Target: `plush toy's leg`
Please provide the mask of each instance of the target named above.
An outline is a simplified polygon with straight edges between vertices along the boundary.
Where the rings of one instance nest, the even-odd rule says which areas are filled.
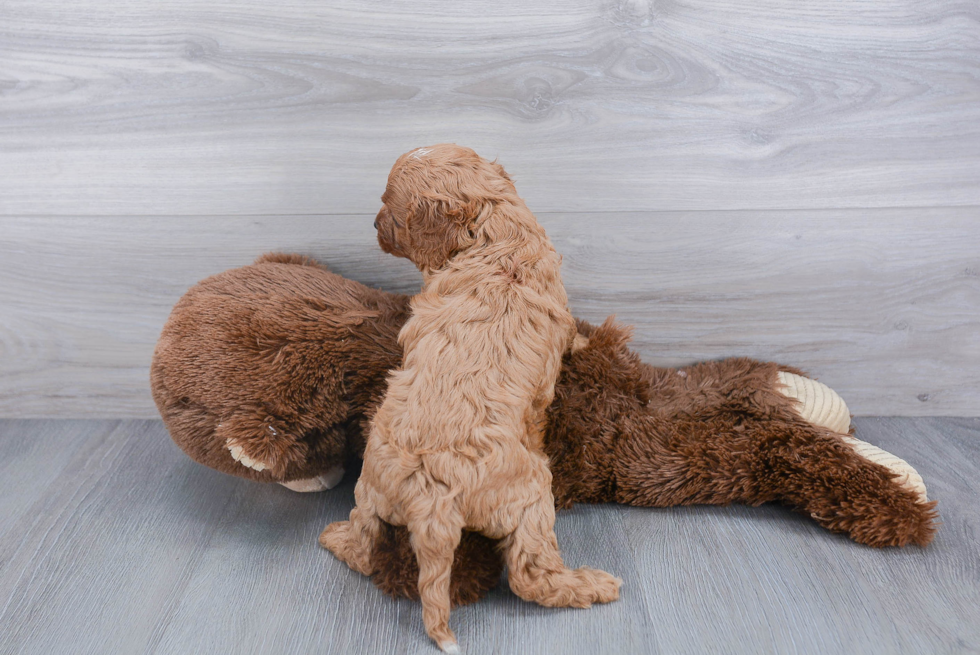
[[[806,511],[823,526],[835,531],[843,531],[859,542],[874,546],[902,546],[910,542],[926,546],[935,533],[935,502],[928,502],[925,486],[919,474],[903,460],[879,448],[848,435],[849,417],[846,406],[836,393],[821,383],[790,373],[779,373],[780,391],[796,400],[795,407],[799,414],[818,429],[829,430],[803,439],[798,437],[791,442],[790,455],[785,458],[784,498]],[[882,466],[890,475],[880,475]],[[843,453],[835,442],[843,443]]]
[[[847,406],[839,395],[824,384],[796,374],[780,371],[778,375],[779,389],[783,394],[796,401],[796,409],[800,416],[809,422],[842,435],[843,441],[853,449],[856,454],[893,472],[895,482],[917,494],[922,502],[928,502],[925,485],[920,475],[905,461],[875,446],[848,435],[850,428],[850,416]]]
[[[324,491],[334,488],[343,478],[345,472],[343,466],[338,465],[321,475],[316,477],[285,482],[280,482],[281,485],[293,491],[303,493]]]
[[[895,475],[894,481],[915,493],[921,502],[928,502],[925,484],[921,477],[911,465],[896,456],[873,445],[859,440],[853,437],[842,435],[842,440],[852,448],[856,454],[874,463],[885,467],[892,471]]]
[[[808,514],[823,527],[834,532],[844,532],[857,542],[875,547],[898,546],[914,543],[923,546],[931,541],[935,532],[935,502],[926,502],[915,492],[897,483],[891,471],[859,455],[844,442],[841,435],[815,428],[812,432],[795,430],[776,435],[780,442],[778,446],[768,445],[759,455],[755,474],[759,480],[766,480],[770,496],[752,501],[776,500],[786,503]]]
[[[679,371],[649,369],[657,401],[641,412],[623,415],[612,461],[616,468],[613,500],[634,505],[663,507],[690,504],[709,504],[782,502],[807,513],[826,529],[849,534],[855,541],[873,546],[927,545],[935,533],[935,503],[926,500],[925,490],[903,462],[848,435],[850,417],[845,403],[827,387],[790,371],[779,372],[775,365],[747,360],[729,360],[696,365]]]
[[[777,388],[783,395],[796,401],[796,411],[807,421],[839,433],[847,434],[850,426],[850,414],[845,402],[838,394],[824,384],[803,376],[780,370],[777,375],[778,384]]]

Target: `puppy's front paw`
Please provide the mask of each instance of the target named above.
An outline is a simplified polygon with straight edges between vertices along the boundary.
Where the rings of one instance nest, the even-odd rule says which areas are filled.
[[[226,445],[232,457],[242,465],[257,471],[264,471],[270,467],[266,464],[258,460],[254,459],[244,452],[244,448],[234,440],[230,438],[226,440]]]
[[[353,570],[364,575],[370,575],[374,573],[371,563],[371,556],[370,549],[363,550],[356,537],[352,538],[350,521],[341,521],[330,524],[321,534],[318,540],[319,544],[333,553],[335,557],[344,562]]]
[[[330,524],[323,530],[318,539],[319,544],[324,548],[329,550],[342,559],[341,552],[345,550],[350,527],[350,521],[339,521]]]

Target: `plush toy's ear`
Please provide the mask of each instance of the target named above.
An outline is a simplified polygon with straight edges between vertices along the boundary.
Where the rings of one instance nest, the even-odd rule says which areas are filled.
[[[440,268],[460,250],[470,244],[473,239],[471,228],[479,213],[478,204],[471,202],[463,202],[458,199],[439,194],[424,194],[413,198],[408,218],[408,231],[410,246],[410,259],[422,270],[432,270]]]

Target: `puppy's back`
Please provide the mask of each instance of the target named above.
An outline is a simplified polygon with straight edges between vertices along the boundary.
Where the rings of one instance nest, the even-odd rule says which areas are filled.
[[[524,279],[519,284],[509,272],[479,261],[471,268],[464,262],[457,265],[462,270],[431,278],[425,290],[411,300],[412,315],[398,336],[406,352],[402,369],[392,375],[384,410],[378,418],[394,438],[409,447],[461,446],[478,434],[534,436],[536,442],[523,444],[537,451],[542,446],[535,435],[527,435],[529,422],[537,421],[552,397],[562,356],[574,336],[574,321],[566,306],[566,296],[558,275],[559,258],[552,250],[537,268],[535,279]]]

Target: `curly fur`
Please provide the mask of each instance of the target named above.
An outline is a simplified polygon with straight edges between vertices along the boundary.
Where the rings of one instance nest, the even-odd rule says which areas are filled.
[[[422,292],[411,300],[411,316],[397,337],[404,350],[403,365],[390,375],[385,397],[372,422],[349,521],[330,524],[320,537],[321,543],[358,572],[372,574],[372,554],[383,521],[407,527],[419,567],[418,586],[427,633],[442,647],[456,642],[449,625],[451,565],[464,528],[498,540],[509,570],[508,583],[518,596],[544,605],[585,607],[617,598],[620,581],[606,573],[585,568],[572,571],[564,568],[553,529],[555,506],[551,488],[552,478],[542,446],[544,414],[552,399],[563,353],[570,349],[576,331],[559,273],[560,259],[542,229],[506,177],[470,149],[441,144],[401,156],[393,168],[378,221],[379,237],[387,249],[410,258],[425,275]]]

